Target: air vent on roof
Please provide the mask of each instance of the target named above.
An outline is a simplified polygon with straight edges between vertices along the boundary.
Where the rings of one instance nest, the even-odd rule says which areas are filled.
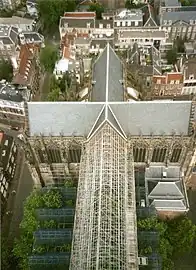
[[[163,172],[162,174],[164,179],[165,178],[167,177],[167,172]]]

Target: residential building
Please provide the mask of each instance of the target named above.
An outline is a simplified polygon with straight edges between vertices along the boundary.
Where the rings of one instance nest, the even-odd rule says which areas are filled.
[[[60,38],[62,39],[64,35],[68,32],[78,31],[80,33],[90,33],[92,29],[96,28],[95,27],[96,13],[94,12],[65,12],[64,16],[60,18],[59,29],[60,34]]]
[[[0,120],[1,122],[6,124],[12,126],[24,127],[25,118],[24,103],[25,101],[29,101],[30,99],[30,90],[26,88],[28,87],[17,86],[13,84],[8,84],[3,79],[0,83]]]
[[[191,41],[194,41],[196,37],[196,7],[194,7],[189,10],[180,9],[180,11],[164,12],[160,19],[160,24],[162,28],[163,29],[167,31],[172,40],[177,39],[175,38],[179,37],[183,39],[185,38]]]
[[[94,2],[91,0],[84,0],[80,2],[78,6],[78,11],[83,12],[88,11],[90,7],[90,5]]]
[[[33,17],[38,17],[37,2],[37,0],[28,0],[26,1],[27,13]]]
[[[18,38],[18,29],[14,27],[10,26],[11,27],[5,26],[1,26],[0,29],[0,55],[5,59],[12,58],[12,57],[17,55],[19,47],[17,46],[19,45]]]
[[[1,167],[0,179],[1,197],[1,219],[5,213],[6,209],[6,204],[9,196],[11,192],[10,187],[11,184],[13,180],[16,168],[17,156],[17,147],[15,143],[13,138],[4,133],[4,132],[0,131],[0,153],[1,161],[0,159]]]
[[[133,48],[128,50],[127,56],[128,72],[130,71],[133,75],[134,77],[141,86],[150,94],[153,81],[153,76],[160,75],[162,75],[161,58],[160,52],[153,46],[150,47],[146,46],[138,46],[138,43],[134,43]]]
[[[135,180],[134,167],[142,167],[147,168],[152,166],[173,167],[175,172],[180,170],[184,175],[184,183],[188,176],[185,172],[193,156],[195,147],[195,131],[194,127],[195,115],[195,103],[191,101],[173,101],[169,100],[144,102],[140,101],[126,102],[126,82],[124,66],[111,46],[108,44],[93,64],[86,102],[28,102],[25,108],[26,122],[26,131],[28,143],[25,147],[29,154],[27,163],[32,174],[35,184],[44,185],[63,183],[67,176],[75,175],[78,180],[77,197],[70,265],[69,270],[105,268],[112,265],[119,265],[119,269],[138,269],[137,233],[135,195]],[[178,179],[172,175],[173,187],[178,188],[182,195],[178,200],[184,200],[184,191],[178,186],[182,184],[182,174],[178,174]],[[170,206],[169,212],[174,212],[179,205],[174,204]],[[164,195],[160,194],[163,201],[167,195],[168,182],[167,188],[163,188]],[[183,206],[183,201],[179,207]]]
[[[184,74],[184,82],[183,86],[182,93],[186,95],[196,95],[196,57],[191,57],[187,59],[187,60],[184,64],[183,68]]]
[[[171,217],[177,216],[182,214],[188,212],[189,208],[188,198],[187,197],[186,188],[184,182],[184,175],[181,171],[179,166],[170,166],[166,167],[162,166],[151,166],[148,168],[146,168],[145,177],[146,186],[147,190],[147,196],[146,198],[147,202],[147,206],[155,207],[158,212],[161,216],[167,216]],[[179,152],[176,151],[174,158],[178,158]]]
[[[159,14],[162,14],[166,12],[172,12],[179,11],[179,8],[180,10],[182,6],[180,1],[178,0],[160,0]]]
[[[7,9],[5,8],[9,9],[13,9],[18,6],[21,2],[21,0],[0,0],[0,9]]]
[[[20,44],[34,44],[39,46],[40,47],[45,47],[44,40],[44,36],[37,32],[29,32],[31,31],[23,32],[19,31],[19,38]]]
[[[182,95],[183,93],[182,88],[183,90],[183,73],[179,72],[166,72],[168,73],[153,76],[152,93],[151,92],[152,97],[155,96],[167,96],[172,98],[173,97]]]
[[[13,17],[0,18],[0,29],[2,26],[6,26],[10,27],[10,26],[21,29],[23,31],[33,31],[35,27],[36,23],[37,22],[33,19],[25,18],[15,16],[11,16]]]
[[[161,44],[164,44],[167,38],[167,34],[166,32],[162,30],[146,29],[138,30],[131,30],[121,31],[118,33],[117,33],[115,41],[115,47],[119,49],[126,49],[133,46],[134,43],[137,42],[139,46],[153,46],[157,48],[158,49]]]
[[[15,74],[13,79],[13,83],[24,87],[24,86],[28,88],[31,92],[31,99],[38,93],[40,84],[40,79],[41,71],[40,67],[39,58],[40,47],[34,44],[25,44],[20,46],[20,53],[18,61],[17,67],[14,72]]]
[[[143,25],[143,14],[142,10],[138,9],[134,9],[128,10],[129,9],[124,9],[118,13],[114,16],[114,29],[130,29],[130,27],[142,27]]]

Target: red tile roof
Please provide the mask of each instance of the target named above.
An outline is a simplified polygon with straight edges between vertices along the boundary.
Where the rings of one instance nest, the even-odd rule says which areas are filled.
[[[183,81],[183,74],[181,73],[167,73],[167,84],[170,84],[171,81],[179,81],[179,83],[182,83]]]
[[[14,83],[21,84],[28,84],[29,79],[31,75],[32,67],[32,60],[34,56],[35,53],[40,49],[39,45],[33,44],[24,44],[26,45],[21,45],[21,48],[19,56],[19,66],[15,76],[13,80]]]

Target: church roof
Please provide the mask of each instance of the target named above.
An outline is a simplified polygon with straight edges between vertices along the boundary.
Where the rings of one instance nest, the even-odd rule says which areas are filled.
[[[124,102],[124,88],[122,83],[123,77],[123,68],[122,63],[109,44],[108,44],[103,52],[98,58],[93,67],[93,77],[94,83],[91,95],[91,102],[28,102],[29,134],[31,136],[42,134],[44,136],[58,136],[62,134],[65,136],[82,136],[91,137],[96,130],[106,121],[123,137],[145,135],[143,136],[158,135],[188,135],[189,125],[192,107],[191,101],[171,101],[167,100],[157,101],[139,101],[134,103]]]

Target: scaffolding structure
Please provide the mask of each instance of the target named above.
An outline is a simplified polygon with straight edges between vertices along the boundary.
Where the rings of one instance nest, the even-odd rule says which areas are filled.
[[[129,162],[128,157],[127,141],[122,137],[106,122],[86,144],[85,150],[82,154],[80,168],[75,218],[70,266],[69,270],[95,270],[104,269],[111,270],[138,269],[137,262],[137,237],[134,190],[134,176],[133,165],[130,169],[132,173],[128,173],[128,166]]]

